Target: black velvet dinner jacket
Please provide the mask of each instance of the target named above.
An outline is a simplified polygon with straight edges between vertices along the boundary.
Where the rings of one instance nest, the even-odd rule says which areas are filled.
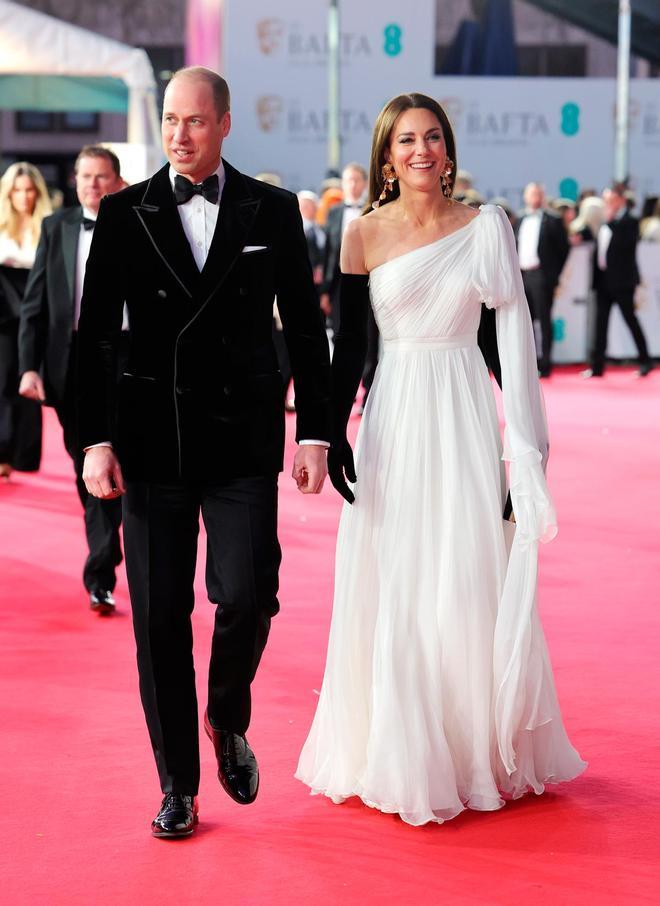
[[[284,329],[296,390],[297,438],[329,440],[329,350],[316,296],[297,199],[293,194],[249,178],[224,162],[226,176],[217,224],[205,266],[199,273],[176,208],[167,165],[148,180],[102,200],[86,271],[78,343],[79,438],[81,447],[111,439],[127,479],[148,481],[213,480],[277,473],[283,466],[284,422],[282,380],[272,339],[272,312],[275,295]],[[124,301],[128,307],[130,327],[128,364],[117,388],[112,378]]]
[[[83,215],[80,205],[58,211],[44,219],[34,265],[30,272],[22,304],[19,334],[19,372],[43,370],[47,404],[59,404],[64,398],[70,364],[70,352],[73,329],[77,249]]]

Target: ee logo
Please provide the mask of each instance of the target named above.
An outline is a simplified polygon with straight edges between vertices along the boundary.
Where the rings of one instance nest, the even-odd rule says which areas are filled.
[[[389,56],[396,56],[401,53],[402,49],[401,40],[403,30],[399,25],[392,23],[385,26],[383,33],[384,39],[383,48],[385,53]]]
[[[568,136],[574,136],[579,132],[580,126],[579,117],[580,119],[580,109],[577,104],[570,102],[564,104],[561,109],[561,131]]]
[[[565,319],[561,318],[553,319],[552,326],[553,339],[558,342],[565,340],[566,336],[566,324]]]

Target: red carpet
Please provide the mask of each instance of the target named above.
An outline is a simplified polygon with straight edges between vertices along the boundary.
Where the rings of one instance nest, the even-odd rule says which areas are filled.
[[[18,476],[0,487],[1,758],[3,791],[0,899],[6,904],[239,904],[309,903],[486,904],[631,904],[660,902],[660,656],[660,530],[660,372],[635,382],[630,371],[610,372],[604,380],[583,383],[574,371],[559,373],[545,384],[552,439],[550,475],[560,517],[560,536],[543,550],[541,607],[568,731],[590,768],[582,778],[541,797],[526,798],[495,813],[466,813],[448,824],[417,829],[353,802],[339,807],[308,793],[292,776],[321,682],[330,611],[335,530],[340,501],[329,486],[321,498],[301,498],[287,474],[281,479],[282,604],[257,681],[251,741],[263,771],[258,803],[248,808],[233,804],[216,784],[211,746],[202,739],[201,825],[191,840],[171,842],[152,840],[147,829],[161,798],[140,708],[125,577],[116,589],[120,614],[107,620],[91,614],[79,580],[84,550],[81,514],[56,421],[48,412],[43,472],[35,476]],[[204,595],[202,566],[195,619],[199,689],[203,691],[213,612]]]

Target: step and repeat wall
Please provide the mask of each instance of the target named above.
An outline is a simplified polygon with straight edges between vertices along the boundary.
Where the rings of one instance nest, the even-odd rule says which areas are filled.
[[[418,90],[436,97],[447,109],[456,133],[459,166],[473,173],[476,188],[486,197],[505,196],[513,207],[520,207],[523,187],[531,180],[542,180],[550,195],[574,197],[585,186],[600,191],[612,178],[615,82],[608,79],[474,78],[436,76],[434,70],[437,5],[435,0],[418,0],[404,5],[398,0],[379,0],[378,4],[342,3],[341,34],[341,114],[342,160],[368,163],[373,123],[383,104],[395,94]],[[245,172],[276,171],[289,189],[318,188],[327,168],[327,58],[327,0],[225,0],[221,65],[232,91],[233,130],[226,144],[226,156]],[[634,188],[640,198],[660,192],[660,97],[655,80],[632,80],[630,154]],[[564,274],[556,312],[557,361],[583,361],[587,344],[589,263],[586,249],[574,249]],[[639,293],[639,314],[651,339],[654,355],[660,355],[660,245],[639,249],[644,284]],[[633,349],[616,311],[612,320],[610,350],[614,356],[627,356]]]

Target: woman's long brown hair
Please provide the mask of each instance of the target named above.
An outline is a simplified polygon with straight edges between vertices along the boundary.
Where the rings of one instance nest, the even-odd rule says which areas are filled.
[[[387,103],[379,114],[374,127],[369,173],[369,186],[368,199],[365,213],[372,209],[373,202],[377,200],[383,191],[384,183],[381,169],[386,162],[385,151],[389,146],[395,122],[402,113],[411,109],[426,109],[433,113],[440,123],[444,138],[447,156],[453,163],[452,173],[448,178],[449,186],[449,197],[453,192],[457,163],[456,148],[454,134],[446,112],[437,101],[430,97],[419,93],[397,95]],[[393,200],[399,196],[400,192],[396,179],[383,204]]]

